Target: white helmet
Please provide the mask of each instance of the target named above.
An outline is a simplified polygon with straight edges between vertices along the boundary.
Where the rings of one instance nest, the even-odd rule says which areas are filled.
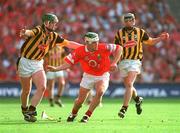
[[[87,32],[84,36],[85,42],[90,42],[90,43],[94,42],[98,42],[99,41],[99,37],[97,33],[93,32]]]
[[[126,20],[131,20],[135,19],[135,18],[134,14],[130,13],[128,13],[124,15],[123,18],[124,23]]]

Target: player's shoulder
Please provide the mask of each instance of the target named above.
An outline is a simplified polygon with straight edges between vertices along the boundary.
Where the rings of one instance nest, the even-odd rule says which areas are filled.
[[[107,45],[107,43],[101,42],[99,44],[100,47],[103,47]]]
[[[135,27],[135,29],[141,31],[142,32],[146,32],[145,29],[144,29],[141,27]]]
[[[43,26],[39,25],[35,26],[34,28],[40,31],[42,31],[43,30]]]
[[[100,42],[98,47],[101,49],[107,48],[106,47],[107,43]]]
[[[99,43],[99,50],[101,51],[106,50],[104,51],[108,50],[111,44],[109,43]]]

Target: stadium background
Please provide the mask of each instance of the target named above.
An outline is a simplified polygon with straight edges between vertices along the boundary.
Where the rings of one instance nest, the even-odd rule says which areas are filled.
[[[161,32],[166,31],[170,33],[170,40],[162,42],[152,47],[144,46],[144,56],[142,73],[137,80],[137,85],[140,92],[143,96],[158,97],[164,97],[169,96],[176,97],[180,97],[180,44],[180,24],[179,9],[180,2],[177,0],[140,0],[136,1],[132,0],[76,0],[7,0],[1,0],[0,3],[0,59],[0,96],[6,97],[7,96],[19,96],[20,92],[20,88],[18,78],[16,74],[16,60],[19,54],[19,50],[23,41],[19,36],[19,31],[26,26],[27,28],[31,28],[36,25],[41,23],[41,17],[43,13],[52,12],[58,16],[60,20],[57,31],[63,36],[69,40],[80,42],[83,43],[82,36],[88,31],[94,31],[100,34],[100,40],[103,42],[108,42],[113,43],[113,38],[117,30],[122,27],[121,18],[122,14],[126,12],[131,12],[135,14],[136,18],[136,25],[147,30],[148,33],[153,37],[158,36]],[[82,72],[79,66],[75,65],[67,75],[67,84],[64,95],[77,96],[78,84],[81,79]],[[114,97],[123,95],[123,89],[122,80],[120,77],[120,72],[111,73],[110,89],[105,95]]]

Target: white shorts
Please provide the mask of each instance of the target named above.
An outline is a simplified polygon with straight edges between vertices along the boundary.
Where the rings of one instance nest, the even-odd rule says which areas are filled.
[[[104,82],[105,87],[105,91],[108,87],[109,85],[109,80],[110,74],[107,72],[105,73],[101,76],[96,76],[85,73],[84,72],[83,77],[81,81],[80,86],[87,89],[94,89],[95,87],[95,83],[101,80],[105,81]]]
[[[24,58],[25,57],[21,57],[19,61],[18,68],[18,73],[20,77],[29,77],[33,75],[35,73],[41,70],[45,70],[43,68],[43,64],[44,60],[39,60],[41,61],[36,60],[32,60]]]
[[[58,71],[56,72],[47,72],[46,75],[47,79],[54,79],[60,77],[64,77],[64,72],[62,71]]]
[[[118,66],[121,74],[121,77],[125,77],[129,74],[127,73],[131,71],[136,71],[139,75],[141,71],[141,68],[142,64],[140,60],[132,60],[126,59],[128,60],[122,60],[119,64]]]

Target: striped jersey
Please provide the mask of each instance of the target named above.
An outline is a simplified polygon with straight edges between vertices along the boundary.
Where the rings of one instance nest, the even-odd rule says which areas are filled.
[[[45,57],[45,61],[46,60],[48,65],[55,66],[56,67],[61,65],[62,63],[63,65],[63,60],[65,56],[65,51],[62,47],[58,46],[57,46],[53,48],[52,48]]]
[[[65,45],[64,41],[65,39],[60,36],[59,35],[59,34],[55,32],[51,32],[47,35],[45,32],[45,26],[43,25],[41,26],[36,26],[34,29],[30,30],[34,36],[30,37],[27,38],[21,48],[21,56],[26,58],[28,59],[35,60],[39,60],[43,59],[46,54],[48,53],[49,49],[51,49],[56,46],[57,42],[59,44],[57,45],[63,46]]]
[[[123,52],[121,57],[122,61],[123,59],[142,60],[143,56],[143,45],[142,47],[143,42],[148,41],[150,38],[148,34],[142,29],[135,27],[129,32],[127,32],[127,30],[125,27],[117,31],[116,35],[115,36],[114,43],[117,44],[121,45],[123,48]]]

